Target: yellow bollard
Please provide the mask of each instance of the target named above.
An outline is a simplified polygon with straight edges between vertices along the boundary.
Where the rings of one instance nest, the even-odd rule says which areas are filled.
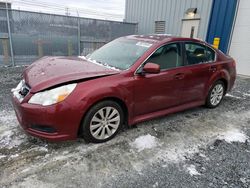
[[[219,49],[220,42],[220,38],[216,37],[215,39],[214,37],[213,47],[217,49]]]

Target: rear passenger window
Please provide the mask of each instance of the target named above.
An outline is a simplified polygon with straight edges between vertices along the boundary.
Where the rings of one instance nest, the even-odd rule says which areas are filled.
[[[187,60],[189,65],[196,64],[198,64],[206,62],[210,62],[215,60],[215,52],[211,49],[204,45],[199,44],[195,43],[187,43],[185,44],[186,54]]]
[[[157,50],[156,50],[154,54],[151,55],[147,61],[147,62],[151,62],[160,65],[160,69],[162,70],[183,66],[183,63],[181,53],[181,48],[180,44],[176,43],[172,43],[174,44],[169,44],[161,47]]]
[[[212,62],[215,61],[215,54],[214,50],[213,50],[208,47],[207,48],[207,52],[206,50],[207,54],[207,58],[208,62]]]

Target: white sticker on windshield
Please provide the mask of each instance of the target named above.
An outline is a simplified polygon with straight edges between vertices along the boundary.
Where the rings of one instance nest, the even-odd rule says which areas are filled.
[[[136,45],[139,46],[148,48],[152,46],[152,44],[144,42],[137,42]]]

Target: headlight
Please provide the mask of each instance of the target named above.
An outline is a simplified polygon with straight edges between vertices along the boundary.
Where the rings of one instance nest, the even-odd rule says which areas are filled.
[[[66,85],[49,90],[42,92],[37,93],[31,97],[28,103],[33,104],[39,104],[45,106],[51,105],[62,101],[74,90],[77,84],[68,84],[70,85]]]

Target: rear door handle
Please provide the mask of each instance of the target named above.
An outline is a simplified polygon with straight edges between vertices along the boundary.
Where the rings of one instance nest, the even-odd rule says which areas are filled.
[[[174,77],[176,80],[180,80],[184,79],[184,73],[179,73],[174,76]]]
[[[217,67],[215,66],[211,66],[209,69],[210,72],[216,72],[217,71]]]

